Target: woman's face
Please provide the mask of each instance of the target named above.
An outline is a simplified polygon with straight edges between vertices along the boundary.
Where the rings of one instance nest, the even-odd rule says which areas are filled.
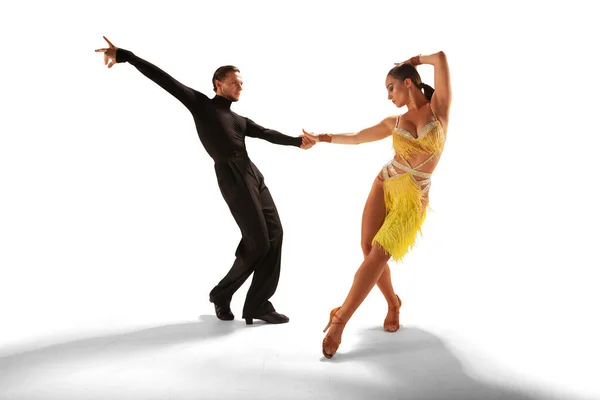
[[[388,75],[385,82],[388,95],[388,99],[392,101],[396,107],[400,108],[406,105],[408,98],[408,89],[405,83],[407,80],[404,82],[398,80],[390,75]]]

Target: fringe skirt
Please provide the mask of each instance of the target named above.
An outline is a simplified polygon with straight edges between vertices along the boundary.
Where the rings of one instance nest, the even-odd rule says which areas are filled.
[[[373,247],[376,243],[389,254],[395,262],[399,262],[413,247],[419,234],[421,234],[421,227],[426,217],[426,210],[423,206],[423,199],[424,195],[419,184],[415,182],[414,177],[409,173],[405,173],[384,181],[384,192],[386,208],[386,216],[383,224],[373,239]]]

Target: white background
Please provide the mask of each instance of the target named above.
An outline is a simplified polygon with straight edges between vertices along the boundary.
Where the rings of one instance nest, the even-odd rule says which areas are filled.
[[[107,70],[95,48],[106,47],[101,35],[167,71],[182,82],[212,97],[211,75],[220,64],[236,64],[243,73],[245,91],[233,110],[263,125],[297,137],[303,127],[317,132],[354,132],[400,112],[387,99],[384,82],[392,63],[444,49],[449,61],[454,95],[446,149],[433,178],[430,213],[417,246],[401,264],[391,264],[394,285],[404,302],[402,321],[439,337],[474,374],[557,393],[568,392],[600,397],[596,365],[600,356],[597,283],[598,174],[597,76],[597,20],[586,2],[401,2],[198,2],[189,1],[11,2],[0,5],[1,63],[0,94],[0,352],[6,356],[47,345],[104,334],[197,319],[213,312],[207,295],[231,265],[240,234],[218,190],[211,160],[200,145],[191,116],[183,105],[126,63]],[[370,186],[381,166],[392,157],[391,139],[359,146],[320,144],[306,151],[249,138],[246,143],[251,157],[263,173],[279,210],[285,232],[282,274],[273,304],[292,319],[286,334],[316,333],[310,356],[319,361],[321,333],[330,309],[341,303],[361,262],[360,218]],[[357,326],[378,326],[387,306],[376,288],[351,322]],[[234,314],[240,316],[248,281],[233,299]],[[433,86],[433,67],[421,66],[422,79]],[[0,379],[0,389],[21,397]]]

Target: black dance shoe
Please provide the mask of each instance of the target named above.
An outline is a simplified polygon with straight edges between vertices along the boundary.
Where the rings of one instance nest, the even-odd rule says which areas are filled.
[[[252,325],[253,323],[253,319],[257,319],[265,321],[266,323],[273,324],[280,324],[289,322],[289,318],[286,316],[276,312],[274,311],[259,317],[247,318],[245,318],[247,326],[248,325]]]
[[[222,305],[214,304],[215,310],[216,315],[218,319],[225,321],[230,321],[234,319],[234,316],[230,308],[229,304]]]

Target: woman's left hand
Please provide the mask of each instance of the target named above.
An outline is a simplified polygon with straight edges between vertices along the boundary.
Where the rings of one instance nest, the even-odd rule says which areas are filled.
[[[394,63],[395,66],[399,66],[405,64],[409,64],[416,67],[416,66],[421,64],[420,59],[420,55],[419,55],[412,57],[404,62],[398,63]]]

